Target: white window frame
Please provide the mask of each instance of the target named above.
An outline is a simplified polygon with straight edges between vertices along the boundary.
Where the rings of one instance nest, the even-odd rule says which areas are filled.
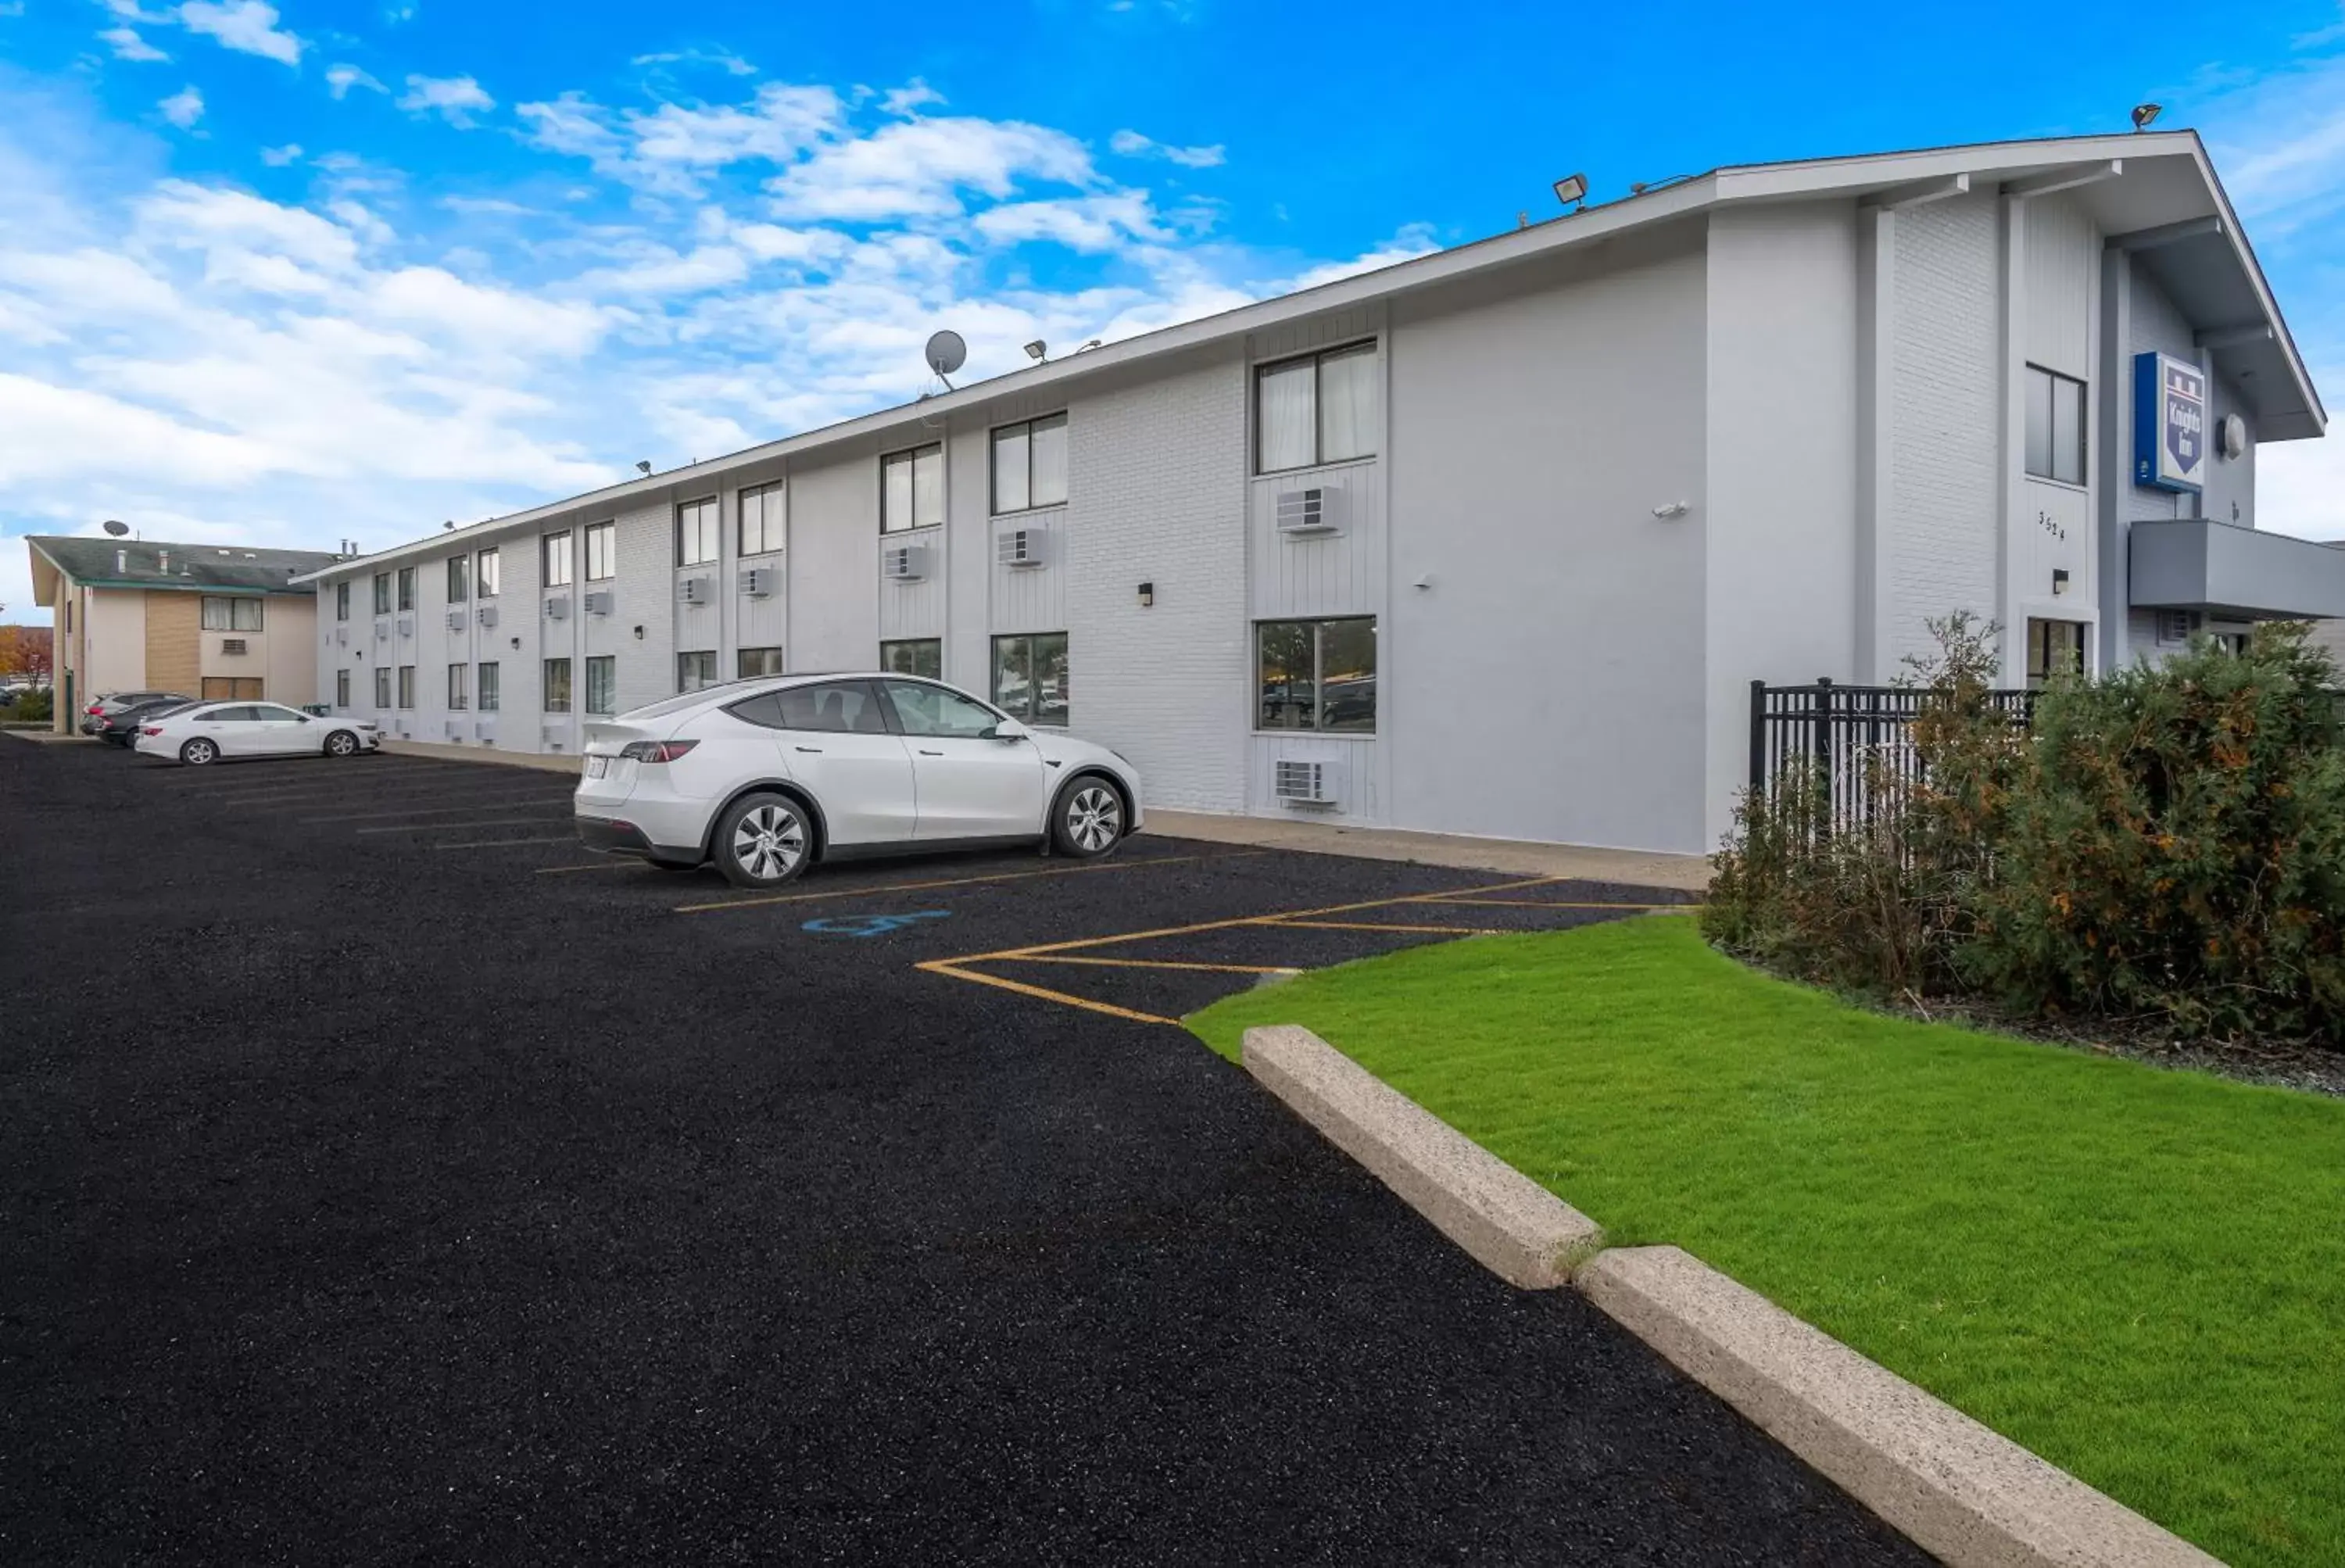
[[[475,710],[483,713],[498,711],[501,704],[501,667],[499,661],[483,661],[479,664],[474,678]]]
[[[716,649],[702,650],[679,650],[676,655],[676,690],[678,695],[706,689],[719,683]],[[701,667],[706,676],[695,684],[687,685],[685,660],[703,661]]]
[[[1272,616],[1254,622],[1253,648],[1254,678],[1252,727],[1255,733],[1266,736],[1318,736],[1345,738],[1373,738],[1377,732],[1376,715],[1372,711],[1367,728],[1333,728],[1325,725],[1326,708],[1325,646],[1326,630],[1332,625],[1366,623],[1376,659],[1375,678],[1381,679],[1380,617],[1373,616]],[[1263,635],[1272,626],[1303,626],[1311,634],[1312,724],[1308,727],[1294,726],[1266,727],[1263,720]]]
[[[714,494],[676,504],[674,512],[675,565],[681,568],[712,564],[718,560],[721,550],[721,517],[719,498]]]
[[[1376,358],[1381,349],[1377,339],[1369,338],[1255,365],[1253,382],[1254,427],[1252,456],[1254,473],[1259,475],[1296,472],[1344,463],[1373,460],[1380,442],[1371,440],[1366,450],[1331,457],[1325,450],[1324,400],[1325,365],[1329,360],[1357,356]],[[1312,454],[1308,462],[1272,467],[1264,462],[1263,451],[1262,385],[1265,378],[1307,364],[1313,368],[1311,416]],[[1373,434],[1381,434],[1383,387],[1376,377],[1377,409]]]
[[[880,533],[888,535],[942,525],[948,514],[947,476],[943,445],[938,441],[883,454],[879,462]],[[909,489],[911,517],[901,522],[892,517],[888,499],[889,468],[899,462],[910,465]],[[920,458],[933,454],[937,465],[935,517],[924,518],[920,515],[919,481]]]
[[[615,521],[607,521],[585,526],[584,532],[584,579],[589,583],[610,581],[615,579]],[[597,572],[598,556],[602,570]]]
[[[447,700],[449,712],[461,712],[468,709],[470,701],[470,666],[462,662],[450,664],[447,667]]]
[[[573,535],[570,530],[542,535],[542,564],[546,588],[565,587],[573,585],[574,565],[572,548]]]
[[[765,484],[744,487],[736,493],[736,554],[739,558],[779,553],[785,548],[787,524],[787,481],[777,481]],[[753,500],[756,503],[757,519],[756,538],[753,544],[748,513]]]
[[[543,659],[541,671],[543,711],[548,713],[568,714],[573,712],[576,696],[573,678],[574,667],[572,658],[566,655]],[[561,676],[559,702],[555,698],[556,684],[553,677],[556,667],[560,667]]]
[[[482,549],[477,553],[473,575],[473,590],[475,598],[488,598],[499,596],[501,578],[500,550],[494,546]]]
[[[2023,472],[2028,478],[2080,488],[2088,486],[2091,474],[2090,409],[2088,381],[2030,362],[2026,365],[2023,386]],[[2058,472],[2064,444],[2059,419],[2060,390],[2064,384],[2075,389],[2076,416],[2072,437],[2076,474],[2072,477]],[[2033,451],[2030,426],[2035,392],[2039,383],[2045,384],[2048,400],[2046,440],[2048,444],[2046,468],[2038,469]]]
[[[1071,433],[1069,413],[1063,411],[994,427],[989,433],[989,504],[991,515],[999,517],[1066,506],[1069,503],[1071,488],[1071,451],[1061,470],[1061,493],[1051,499],[1036,499],[1034,492],[1034,434],[1037,429],[1055,429]],[[1005,437],[1023,437],[1024,504],[1004,506],[1001,502],[1003,463],[1001,448]]]
[[[584,660],[584,711],[591,717],[611,717],[616,710],[616,679],[615,655],[588,656]],[[595,688],[598,665],[604,677],[602,708],[595,707]]]

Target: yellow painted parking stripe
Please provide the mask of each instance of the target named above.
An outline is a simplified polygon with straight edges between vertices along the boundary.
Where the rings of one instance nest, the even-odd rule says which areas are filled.
[[[920,970],[1115,1017],[1145,1023],[1180,1027],[1179,1021],[995,976],[962,970],[942,962],[934,961],[915,965]]]
[[[725,900],[675,907],[673,912],[687,914],[776,906],[838,898],[996,883],[1070,875],[1143,869],[1161,865],[1250,858],[1260,851],[1246,851],[1238,853],[1162,857],[1009,873],[820,891],[810,892]]]
[[[1424,924],[1380,923],[1308,920],[1268,920],[1261,923],[1279,928],[1332,931],[1356,931],[1376,932],[1469,934],[1484,935],[1505,933],[1487,928]]]

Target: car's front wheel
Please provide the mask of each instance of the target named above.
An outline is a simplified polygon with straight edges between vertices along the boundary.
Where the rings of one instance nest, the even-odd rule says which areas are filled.
[[[330,734],[324,742],[324,750],[328,756],[339,759],[345,759],[355,755],[359,748],[359,743],[355,735],[350,731],[338,729]]]
[[[1059,853],[1078,859],[1095,859],[1113,849],[1122,837],[1125,819],[1122,796],[1105,779],[1094,775],[1081,778],[1063,792],[1055,809],[1051,825],[1053,846]]]
[[[785,796],[770,793],[754,793],[735,803],[720,820],[715,840],[715,861],[726,879],[736,886],[756,889],[776,888],[799,875],[811,859],[813,835],[804,810]]]
[[[204,766],[214,762],[219,754],[217,746],[211,739],[199,737],[188,740],[180,748],[179,759],[183,763],[192,766]]]

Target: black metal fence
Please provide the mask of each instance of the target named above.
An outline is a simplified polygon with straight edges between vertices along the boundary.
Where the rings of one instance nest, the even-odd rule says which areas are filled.
[[[1929,703],[1943,696],[1924,688],[1837,685],[1827,677],[1808,686],[1771,687],[1757,679],[1751,682],[1750,728],[1750,789],[1755,799],[1790,768],[1812,769],[1828,787],[1828,821],[1836,829],[1870,818],[1875,781],[1885,778],[1910,782],[1921,777],[1924,763],[1913,739],[1913,723]],[[1986,693],[1990,705],[2021,725],[2029,719],[2036,693],[2024,688]]]

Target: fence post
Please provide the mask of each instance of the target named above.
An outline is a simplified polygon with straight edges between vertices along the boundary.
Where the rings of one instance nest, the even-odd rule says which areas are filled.
[[[1813,732],[1813,755],[1821,762],[1824,790],[1823,820],[1818,830],[1828,833],[1834,824],[1841,791],[1835,768],[1833,727],[1835,722],[1834,692],[1830,677],[1819,677],[1815,684],[1818,697]]]
[[[1753,679],[1751,684],[1749,782],[1751,797],[1755,799],[1764,794],[1766,781],[1765,753],[1765,718],[1766,687],[1763,679]]]

